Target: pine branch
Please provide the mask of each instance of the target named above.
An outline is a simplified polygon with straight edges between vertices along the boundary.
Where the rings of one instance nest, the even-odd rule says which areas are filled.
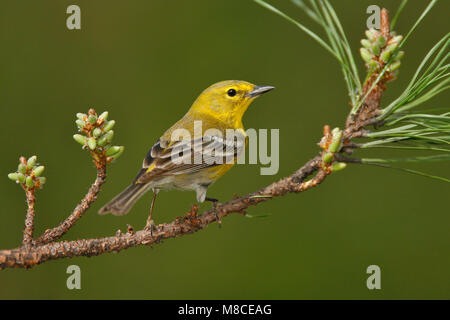
[[[11,173],[8,177],[20,184],[26,192],[28,207],[22,246],[9,250],[0,250],[0,268],[29,268],[50,260],[80,256],[93,256],[120,251],[135,246],[157,244],[168,238],[178,237],[196,232],[232,213],[246,214],[245,209],[287,194],[306,191],[320,184],[331,174],[345,168],[347,164],[372,164],[390,168],[389,163],[402,161],[413,162],[440,161],[449,159],[446,146],[450,143],[449,126],[450,112],[435,115],[431,112],[409,113],[412,108],[447,88],[448,77],[445,52],[449,43],[448,34],[434,47],[426,57],[403,94],[386,108],[381,107],[381,98],[388,82],[396,78],[403,53],[399,50],[436,1],[431,2],[404,39],[391,31],[387,9],[382,9],[381,31],[367,30],[367,39],[362,40],[361,55],[366,64],[367,72],[366,80],[361,84],[345,34],[334,9],[327,0],[310,0],[312,9],[299,0],[293,1],[326,31],[329,43],[324,40],[304,26],[264,1],[253,0],[259,4],[286,19],[308,34],[339,61],[348,88],[351,105],[344,130],[324,126],[319,153],[291,175],[254,192],[219,205],[199,215],[196,204],[185,214],[168,223],[137,231],[129,225],[126,234],[118,230],[114,236],[70,241],[56,241],[64,234],[84,215],[95,200],[106,177],[106,166],[123,153],[124,148],[111,145],[115,121],[107,121],[107,111],[98,117],[92,108],[88,114],[78,114],[76,122],[80,132],[73,138],[90,152],[97,170],[97,178],[82,201],[60,225],[46,231],[33,241],[35,191],[45,183],[45,178],[40,177],[45,167],[36,165],[36,156],[26,160],[22,156],[17,172]],[[413,145],[401,146],[406,150],[423,150],[444,152],[444,155],[409,157],[402,159],[368,159],[351,157],[356,150],[377,146],[390,147],[392,143],[398,143],[411,141]],[[408,172],[433,177],[413,170],[400,168]],[[370,142],[357,142],[358,138],[375,139]],[[436,54],[425,71],[425,65]],[[449,182],[449,179],[434,177]],[[369,126],[376,127],[372,132]]]

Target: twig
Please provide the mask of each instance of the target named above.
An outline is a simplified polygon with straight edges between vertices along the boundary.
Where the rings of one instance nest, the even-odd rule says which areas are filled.
[[[71,214],[62,222],[58,226],[51,229],[48,229],[34,242],[38,245],[49,243],[58,239],[66,233],[85,213],[96,199],[101,187],[106,181],[106,163],[101,161],[95,161],[97,169],[97,176],[95,182],[91,186],[84,198],[82,200],[80,204],[78,204]]]
[[[156,226],[151,230],[129,231],[125,233],[117,232],[115,236],[97,239],[87,239],[71,241],[54,242],[36,245],[27,250],[23,247],[11,250],[0,250],[0,269],[7,268],[30,268],[49,260],[79,256],[94,256],[114,252],[118,252],[124,249],[141,245],[152,245],[160,242],[165,239],[172,238],[196,232],[204,228],[208,225],[232,213],[241,211],[256,204],[270,200],[274,197],[293,192],[298,193],[309,189],[321,183],[326,177],[328,173],[320,168],[321,157],[317,156],[309,161],[292,175],[248,195],[234,199],[221,205],[217,217],[213,210],[209,210],[200,215],[195,215],[192,211],[184,216],[180,217],[169,223]],[[318,170],[318,172],[312,179],[305,181],[307,177]],[[271,195],[272,197],[251,198],[256,195]]]
[[[26,190],[26,194],[27,204],[28,207],[26,216],[25,221],[25,225],[23,237],[23,246],[28,247],[32,244],[33,238],[34,224],[35,210],[34,212],[35,198],[35,190],[33,189],[29,189],[31,190]]]

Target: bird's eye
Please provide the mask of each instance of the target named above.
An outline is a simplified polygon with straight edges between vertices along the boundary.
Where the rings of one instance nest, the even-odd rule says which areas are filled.
[[[228,96],[232,97],[236,95],[236,93],[237,93],[235,89],[229,89],[227,92]]]

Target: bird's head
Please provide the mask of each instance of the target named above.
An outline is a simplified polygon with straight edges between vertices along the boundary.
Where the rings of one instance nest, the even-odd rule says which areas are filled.
[[[269,86],[257,86],[245,81],[231,80],[215,83],[203,91],[191,107],[191,112],[203,114],[206,114],[230,124],[233,123],[237,127],[241,123],[243,115],[251,103],[260,95],[273,89],[275,87]]]

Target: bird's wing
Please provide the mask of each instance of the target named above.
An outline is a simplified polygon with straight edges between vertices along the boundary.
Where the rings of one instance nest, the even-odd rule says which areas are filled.
[[[216,166],[227,163],[234,163],[239,154],[245,149],[245,135],[239,136],[239,133],[236,138],[223,138],[219,136],[205,136],[188,140],[169,141],[160,139],[151,148],[143,162],[143,167],[135,179],[135,183],[146,183],[155,179],[167,176],[193,173],[203,169]]]

